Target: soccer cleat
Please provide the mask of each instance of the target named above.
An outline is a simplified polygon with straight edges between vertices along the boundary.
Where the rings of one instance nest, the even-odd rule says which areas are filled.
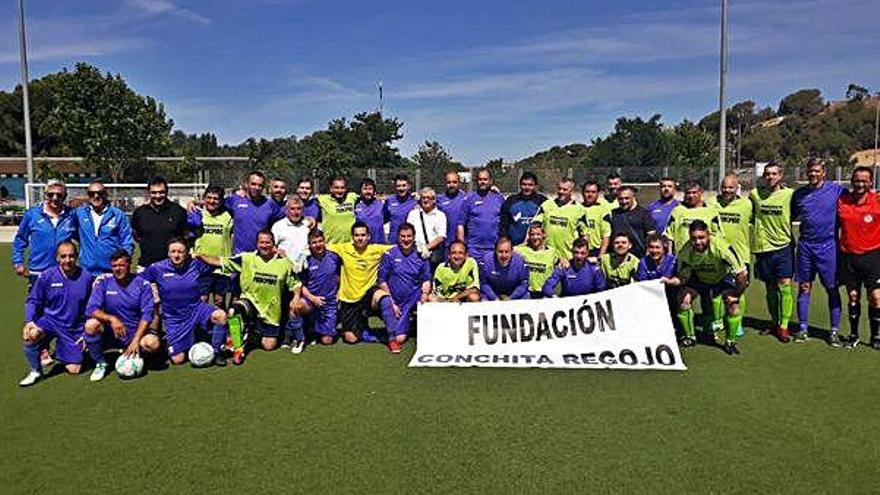
[[[97,382],[101,380],[106,376],[107,370],[107,362],[102,362],[100,363],[96,363],[95,367],[91,373],[89,378],[91,382]]]
[[[398,354],[401,353],[402,349],[402,345],[398,342],[395,340],[391,340],[388,345],[388,348],[390,352],[394,354]]]
[[[795,343],[803,343],[807,341],[808,339],[808,334],[806,330],[802,330],[797,332],[796,331],[794,338]]]
[[[732,355],[737,355],[741,354],[735,342],[726,342],[723,346],[724,351],[729,355],[734,356]]]
[[[849,335],[844,341],[844,347],[850,349],[854,349],[858,347],[860,343],[859,335]]]
[[[696,343],[694,339],[690,337],[683,337],[680,341],[680,346],[686,348],[695,346]]]
[[[830,346],[838,348],[842,346],[842,343],[840,338],[837,332],[831,332],[828,337],[827,341]]]
[[[305,341],[294,341],[293,345],[290,346],[290,350],[291,354],[300,354],[304,351],[305,347]]]
[[[19,387],[27,387],[31,386],[35,384],[42,379],[43,375],[41,372],[35,370],[31,370],[26,377],[19,382]]]
[[[236,349],[233,353],[233,364],[237,366],[243,364],[245,357],[245,355],[243,349]]]
[[[779,341],[783,343],[788,343],[791,339],[791,335],[788,329],[784,327],[779,327],[777,331],[776,335]]]
[[[223,367],[227,366],[227,360],[224,352],[222,350],[219,352],[215,353],[213,362],[214,366]]]

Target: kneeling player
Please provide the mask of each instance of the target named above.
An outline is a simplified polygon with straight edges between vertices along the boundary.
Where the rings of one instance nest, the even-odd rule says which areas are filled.
[[[277,253],[274,236],[271,230],[265,229],[257,233],[257,251],[241,253],[232,257],[223,259],[207,256],[199,256],[207,263],[217,266],[222,266],[224,272],[239,274],[241,293],[232,303],[229,313],[229,324],[234,346],[233,364],[242,364],[244,357],[244,350],[242,338],[242,326],[244,325],[257,331],[261,337],[260,345],[264,350],[271,351],[277,347],[282,317],[282,313],[291,311],[288,307],[283,307],[281,302],[285,291],[293,292],[291,307],[297,304],[300,297],[300,285],[294,274],[293,265],[289,259]],[[292,315],[288,322],[297,345],[303,346],[302,319]]]
[[[483,301],[530,299],[528,288],[529,274],[525,266],[525,262],[522,256],[512,250],[512,240],[502,235],[496,242],[494,252],[488,253],[479,264],[480,268],[480,280],[482,297]]]
[[[148,332],[148,327],[153,317],[154,307],[153,294],[150,284],[140,276],[131,273],[131,255],[125,250],[118,250],[110,256],[111,274],[103,275],[97,279],[93,286],[86,310],[85,339],[89,354],[96,363],[95,368],[90,377],[90,381],[99,381],[106,375],[107,366],[104,354],[105,347],[121,349],[124,356],[141,353],[155,353],[160,348],[160,338],[154,333]]]
[[[711,323],[720,316],[720,306],[724,306],[724,320],[725,338],[723,349],[730,355],[740,354],[736,345],[737,331],[741,325],[742,315],[739,305],[739,298],[746,288],[747,282],[747,274],[745,265],[739,258],[734,250],[722,239],[710,237],[708,224],[700,220],[696,220],[689,225],[689,240],[679,252],[679,277],[682,282],[682,290],[680,296],[679,318],[684,333],[681,343],[683,347],[692,347],[695,343],[695,333],[693,303],[698,295],[701,299],[707,324],[711,327]]]
[[[398,244],[384,254],[380,262],[377,288],[373,297],[374,305],[379,308],[388,333],[388,348],[393,353],[399,353],[408,336],[412,313],[419,302],[426,302],[431,290],[431,277],[430,262],[422,258],[415,246],[415,230],[413,224],[403,223],[398,229]]]
[[[632,241],[628,233],[622,232],[616,232],[611,239],[612,252],[602,255],[599,259],[599,265],[604,275],[607,288],[611,289],[630,284],[633,280],[638,269],[639,259],[631,253],[632,245]]]
[[[331,345],[336,334],[337,318],[337,294],[339,290],[341,259],[337,254],[327,250],[323,231],[313,228],[308,235],[309,253],[300,276],[302,280],[301,298],[294,303],[295,314],[304,318],[304,322],[307,330],[317,335],[322,345]],[[298,345],[291,346],[291,352],[297,352]]]
[[[183,238],[172,238],[168,243],[168,259],[151,264],[142,274],[145,280],[156,285],[159,293],[169,355],[173,364],[183,364],[187,358],[187,352],[195,342],[195,331],[199,327],[210,334],[211,343],[215,353],[214,364],[218,366],[226,366],[226,359],[221,350],[227,336],[227,320],[225,311],[201,300],[199,278],[213,272],[214,267],[198,259],[191,259],[186,242]]]
[[[428,300],[432,302],[480,302],[480,288],[479,269],[475,260],[469,256],[465,243],[461,241],[454,241],[448,248],[448,260],[437,267],[434,274],[433,291]]]
[[[56,339],[56,359],[64,363],[68,374],[79,374],[82,361],[82,340],[85,309],[88,301],[92,280],[91,274],[77,265],[77,248],[71,241],[63,241],[56,247],[56,258],[58,265],[42,272],[28,295],[25,306],[25,324],[23,328],[23,351],[30,371],[26,377],[19,382],[20,386],[25,387],[33,385],[43,377],[40,357],[41,349],[47,347],[49,339]]]
[[[585,295],[605,290],[606,286],[604,275],[598,267],[588,262],[590,254],[588,240],[582,237],[574,241],[572,247],[572,258],[566,268],[556,267],[549,278],[543,285],[542,291],[544,297],[555,297],[557,286],[561,285],[561,297]]]

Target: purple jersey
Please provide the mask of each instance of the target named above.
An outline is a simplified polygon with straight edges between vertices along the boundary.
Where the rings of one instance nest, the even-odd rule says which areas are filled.
[[[639,261],[635,279],[639,281],[655,280],[663,277],[670,278],[675,277],[677,260],[674,255],[668,254],[661,259],[659,265],[651,258],[646,256]]]
[[[555,295],[556,287],[561,284],[561,296],[563,297],[589,294],[605,290],[606,286],[604,275],[599,267],[586,262],[582,267],[578,268],[571,264],[565,269],[557,267],[542,287],[542,292],[545,297],[551,297]]]
[[[322,218],[320,206],[316,198],[313,197],[303,202],[303,217],[309,217],[314,218],[317,222],[321,222]]]
[[[464,223],[463,219],[464,207],[464,203],[467,197],[467,193],[459,190],[456,195],[450,196],[446,193],[442,194],[437,197],[437,208],[446,215],[447,223],[447,234],[445,240],[445,244],[447,247],[456,240],[456,236],[457,226]]]
[[[336,254],[329,251],[325,251],[324,255],[318,258],[313,255],[307,257],[306,265],[300,274],[300,277],[303,284],[313,296],[324,297],[327,303],[335,305],[336,300],[339,287],[340,268],[342,263],[340,257]]]
[[[415,198],[411,195],[401,196],[393,195],[386,199],[383,210],[384,214],[384,220],[389,223],[389,229],[387,239],[387,244],[395,244],[397,240],[399,226],[406,222],[407,217],[410,211],[414,209],[417,205]]]
[[[818,189],[808,185],[799,188],[793,193],[791,208],[791,221],[800,221],[800,232],[799,243],[821,244],[835,241],[837,231],[837,200],[846,190],[838,184],[826,181]]]
[[[480,281],[483,300],[497,300],[501,296],[507,296],[511,299],[525,299],[529,298],[528,284],[529,274],[522,256],[517,253],[513,253],[511,261],[506,267],[501,267],[493,252],[486,255],[480,264]]]
[[[233,217],[233,253],[256,251],[256,239],[258,231],[271,227],[274,222],[285,217],[284,210],[274,201],[265,196],[255,202],[249,197],[242,197],[234,194],[226,198],[225,205]]]
[[[392,297],[399,304],[411,304],[417,302],[420,297],[422,284],[427,281],[431,281],[432,277],[429,261],[422,258],[414,248],[408,254],[404,254],[399,246],[394,246],[383,255],[380,262],[378,277],[378,283],[387,283]]]
[[[373,244],[385,244],[384,219],[384,202],[375,198],[369,203],[359,198],[355,205],[355,216],[357,221],[362,221],[368,226],[370,234],[370,238],[369,242]]]
[[[168,259],[151,264],[141,275],[149,282],[156,284],[161,302],[163,315],[170,321],[181,321],[191,318],[196,312],[197,306],[201,303],[199,278],[213,272],[215,268],[198,259],[189,259],[180,267],[174,267]]]
[[[466,243],[469,250],[493,250],[499,235],[500,214],[504,199],[504,195],[490,190],[483,194],[479,192],[468,195],[464,202],[463,211],[459,224],[464,225],[466,232]]]
[[[86,315],[91,317],[96,310],[101,310],[120,319],[125,326],[129,339],[134,335],[140,322],[150,323],[153,318],[154,303],[152,290],[150,284],[142,276],[131,276],[128,285],[122,285],[112,276],[106,275],[98,278],[93,287],[86,310]]]
[[[38,327],[58,331],[82,330],[85,320],[85,312],[93,281],[92,275],[84,269],[78,269],[76,274],[69,279],[58,265],[43,272],[28,295],[25,305],[25,322],[35,322]]]
[[[653,218],[657,232],[662,232],[667,228],[668,221],[673,209],[681,203],[674,198],[664,203],[661,199],[659,199],[653,202],[646,207],[647,210]]]

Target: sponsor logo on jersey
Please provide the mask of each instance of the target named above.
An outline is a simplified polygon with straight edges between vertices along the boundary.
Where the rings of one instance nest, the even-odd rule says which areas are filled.
[[[864,215],[863,219],[865,223],[872,223],[873,221],[873,215],[869,214],[865,214],[867,215]]]

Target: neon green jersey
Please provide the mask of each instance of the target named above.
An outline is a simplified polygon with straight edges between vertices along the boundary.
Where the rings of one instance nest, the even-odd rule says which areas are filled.
[[[613,288],[622,286],[631,283],[637,271],[639,263],[639,259],[629,252],[622,262],[618,262],[616,253],[607,253],[600,257],[599,265],[606,279],[607,288]]]
[[[679,204],[671,212],[666,229],[663,234],[666,238],[672,240],[674,244],[673,249],[677,253],[690,238],[689,229],[690,224],[696,220],[700,220],[706,223],[709,228],[710,235],[719,236],[723,236],[721,221],[718,211],[714,208],[706,206],[694,207],[688,207],[683,204]]]
[[[606,199],[604,195],[599,195],[596,204],[602,207],[606,214],[610,214],[615,209],[619,208],[619,201],[616,199],[609,201]]]
[[[789,246],[793,240],[791,221],[791,200],[794,192],[792,188],[785,187],[772,192],[764,188],[756,188],[751,191],[750,198],[753,204],[754,217],[753,248],[753,253],[763,253],[777,250]]]
[[[524,244],[515,247],[514,251],[520,254],[524,259],[526,267],[529,273],[529,290],[533,292],[540,292],[545,282],[552,274],[555,267],[559,260],[558,255],[555,250],[547,248],[540,250],[535,250]]]
[[[281,295],[286,291],[292,291],[301,285],[295,276],[292,263],[285,257],[274,256],[267,261],[255,252],[245,252],[232,257],[222,259],[222,269],[228,273],[240,273],[241,297],[251,302],[257,310],[260,319],[270,325],[279,326],[282,318]]]
[[[201,223],[200,234],[194,242],[193,253],[218,257],[230,256],[232,253],[232,234],[233,220],[231,214],[225,210],[221,213],[217,215],[213,215],[203,208],[200,208],[201,218]]]
[[[725,205],[720,202],[718,196],[708,201],[709,206],[714,208],[718,211],[725,240],[732,246],[741,260],[745,263],[749,263],[751,258],[751,236],[753,209],[752,202],[747,197],[737,197]]]
[[[321,228],[325,236],[326,243],[345,243],[351,241],[351,228],[355,221],[355,204],[358,197],[355,193],[349,192],[342,201],[338,201],[328,194],[319,195],[317,199],[322,214]]]
[[[452,269],[447,261],[436,268],[434,275],[434,294],[446,299],[453,297],[466,289],[475,289],[479,290],[480,283],[478,266],[473,258],[468,257],[458,270]]]
[[[587,238],[589,245],[591,251],[600,249],[604,238],[608,238],[611,234],[610,211],[607,207],[608,203],[604,205],[597,203],[590,206],[584,206],[584,221],[581,227],[581,234]]]
[[[533,220],[543,223],[546,236],[547,245],[561,258],[568,259],[571,255],[571,247],[573,242],[579,235],[580,225],[583,221],[584,211],[583,206],[573,200],[560,206],[555,199],[547,199],[541,206],[539,212]]]
[[[705,284],[718,284],[725,276],[737,274],[746,268],[744,263],[739,257],[734,249],[723,239],[710,237],[709,247],[703,252],[695,251],[690,242],[686,243],[678,254],[679,265],[678,270],[680,276],[685,280],[694,279]]]

